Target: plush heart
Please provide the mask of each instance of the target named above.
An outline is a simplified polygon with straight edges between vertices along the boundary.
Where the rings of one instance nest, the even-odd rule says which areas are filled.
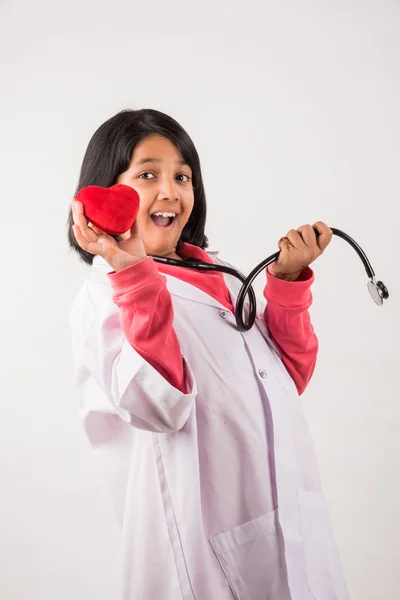
[[[85,214],[88,221],[108,234],[113,235],[119,235],[129,230],[134,224],[139,208],[140,201],[138,193],[131,187],[121,184],[117,184],[109,188],[97,186],[88,186],[80,190],[76,197],[83,205]]]

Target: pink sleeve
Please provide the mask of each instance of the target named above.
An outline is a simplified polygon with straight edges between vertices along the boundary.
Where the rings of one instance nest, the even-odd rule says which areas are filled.
[[[306,268],[297,282],[289,282],[276,278],[267,272],[267,283],[264,290],[264,295],[267,301],[267,305],[264,315],[270,333],[286,368],[293,380],[300,395],[304,392],[311,378],[315,368],[318,349],[318,341],[312,326],[308,310],[312,303],[312,296],[310,288],[314,280],[314,274],[310,268]]]
[[[119,272],[114,272],[108,275],[114,292],[113,299],[120,309],[120,319],[122,328],[128,341],[135,351],[154,368],[173,386],[186,394],[186,387],[183,360],[178,339],[172,324],[174,316],[171,297],[166,285],[166,279],[159,272],[152,258],[147,258]]]

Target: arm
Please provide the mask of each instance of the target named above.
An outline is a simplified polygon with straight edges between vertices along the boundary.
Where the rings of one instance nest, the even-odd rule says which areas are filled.
[[[83,338],[80,343],[89,373],[106,397],[113,410],[137,428],[155,432],[171,432],[180,430],[189,418],[196,394],[196,386],[189,366],[181,355],[178,341],[172,327],[172,303],[163,278],[159,273],[151,259],[146,259],[142,262],[110,275],[114,289],[114,299],[104,292],[104,286],[97,283],[87,290],[82,305],[78,311],[79,319],[74,328],[79,327]],[[161,299],[164,304],[164,313],[170,314],[166,326],[162,324],[153,302]],[[89,410],[99,410],[96,391],[85,390],[86,402],[90,403]],[[140,270],[145,277],[137,283],[132,281],[132,270],[135,269],[135,281]],[[155,342],[146,343],[153,336]],[[170,368],[171,357],[174,367]]]
[[[151,259],[146,259],[123,270],[109,275],[110,281],[114,291],[113,300],[120,309],[120,320],[123,331],[131,346],[173,386],[184,393],[186,388],[183,362],[179,342],[172,324],[174,316],[171,298],[165,284],[165,278],[160,273]]]
[[[267,306],[264,313],[264,317],[273,340],[279,351],[282,361],[293,380],[300,395],[304,392],[314,372],[318,349],[318,341],[312,326],[308,310],[312,303],[312,296],[310,288],[314,280],[314,274],[308,266],[302,273],[299,279],[294,282],[286,281],[276,278],[267,271],[267,283],[264,290],[264,295],[267,301]]]

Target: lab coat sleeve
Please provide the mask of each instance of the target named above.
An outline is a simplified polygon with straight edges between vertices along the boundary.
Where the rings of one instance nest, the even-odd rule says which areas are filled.
[[[150,258],[121,272],[108,275],[114,290],[113,296],[93,294],[91,300],[93,325],[87,330],[86,353],[89,371],[114,406],[116,412],[135,427],[149,431],[169,433],[180,430],[186,422],[192,410],[197,390],[191,369],[181,354],[179,343],[172,325],[173,315],[172,301],[166,286],[165,277],[161,276]],[[144,343],[141,354],[128,340],[150,339],[150,344]],[[175,358],[175,370],[168,369],[167,364],[171,353]],[[162,311],[155,310],[159,302],[164,306]],[[151,354],[151,347],[158,349],[157,356]],[[167,318],[166,323],[161,323],[161,318]]]
[[[299,280],[295,282],[281,280],[273,276],[267,271],[267,283],[264,290],[264,297],[268,300],[264,315],[270,334],[280,354],[282,361],[293,380],[297,388],[299,395],[303,393],[311,378],[315,368],[318,349],[318,341],[311,323],[309,311],[312,301],[311,286],[314,280],[314,273],[308,266],[303,272]]]
[[[117,273],[113,272],[109,277],[114,292],[113,299],[120,309],[120,317],[121,325],[127,339],[133,348],[167,380],[172,385],[184,393],[187,387],[184,370],[184,364],[178,339],[173,326],[174,313],[170,294],[165,286],[165,278],[159,272],[153,260],[148,258]]]

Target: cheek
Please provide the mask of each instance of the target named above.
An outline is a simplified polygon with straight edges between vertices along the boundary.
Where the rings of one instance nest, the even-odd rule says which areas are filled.
[[[147,196],[139,187],[135,188],[139,195],[140,201],[139,207],[139,211],[138,213],[140,218],[144,219],[149,216],[150,207],[151,207],[153,201],[152,197],[148,198]]]
[[[149,226],[150,218],[149,214],[148,209],[147,207],[141,206],[138,213],[138,218],[140,223],[143,228],[147,228]]]
[[[188,217],[189,217],[193,209],[194,205],[194,197],[193,192],[187,194],[185,198],[183,200],[185,212],[187,216]]]

